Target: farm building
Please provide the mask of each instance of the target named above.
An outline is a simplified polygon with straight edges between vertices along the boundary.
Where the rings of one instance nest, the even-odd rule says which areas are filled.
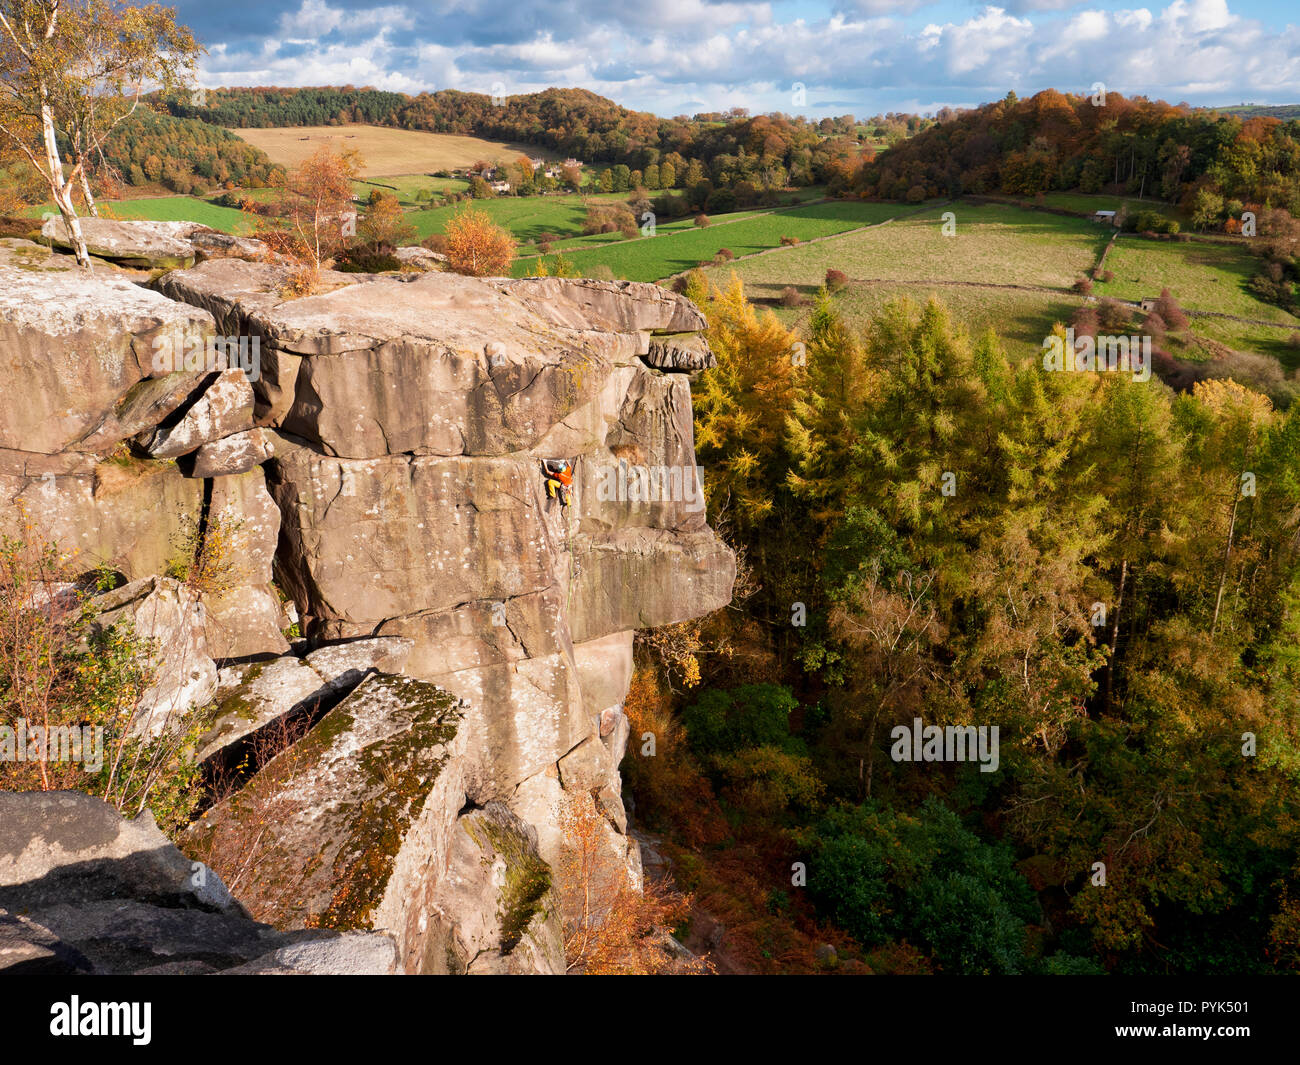
[[[1092,217],[1092,221],[1103,224],[1116,225],[1117,212],[1113,210],[1097,210]]]

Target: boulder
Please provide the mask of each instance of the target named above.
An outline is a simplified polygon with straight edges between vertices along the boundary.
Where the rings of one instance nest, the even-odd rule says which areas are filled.
[[[127,266],[170,269],[192,265],[195,257],[192,246],[182,236],[194,224],[182,222],[153,222],[84,217],[79,220],[83,238],[91,255]],[[41,228],[42,237],[56,247],[71,251],[73,245],[62,218],[56,215],[47,218]]]
[[[718,360],[701,334],[685,334],[681,336],[657,336],[651,338],[648,351],[641,358],[648,366],[668,372],[693,373],[716,367]]]
[[[438,925],[428,951],[430,970],[472,974],[564,974],[565,968],[562,925],[552,871],[538,852],[536,831],[498,801],[459,816],[451,837],[448,869],[438,881],[430,923]],[[445,921],[445,914],[455,914],[455,923]]]
[[[90,902],[127,898],[166,908],[200,908],[217,913],[241,915],[245,914],[214,871],[201,869],[183,855],[165,838],[148,810],[129,821],[100,799],[75,791],[13,793],[0,791],[0,907],[12,914],[22,914],[61,904],[75,906]]]
[[[240,895],[253,913],[283,928],[314,927],[341,931],[380,930],[395,936],[403,970],[417,973],[426,965],[427,902],[447,860],[449,837],[465,797],[458,770],[465,743],[459,732],[463,709],[454,697],[433,685],[405,677],[375,673],[321,719],[304,738],[264,766],[243,789],[202,816],[185,833],[186,850],[201,857],[256,832],[260,842],[256,877]]]
[[[278,948],[243,965],[225,970],[222,975],[394,975],[400,971],[396,944],[389,936],[369,933],[344,933],[339,935],[301,940]]]
[[[261,428],[253,428],[202,445],[193,453],[193,462],[188,471],[188,475],[195,478],[207,478],[224,477],[249,471],[267,461],[275,453],[272,441]]]
[[[186,267],[207,259],[239,259],[260,260],[273,258],[268,246],[259,240],[226,234],[194,222],[130,220],[85,217],[80,219],[82,234],[91,255],[121,265],[150,269],[173,269]],[[70,250],[72,245],[61,217],[50,217],[41,228],[41,236],[57,247]]]
[[[152,642],[151,662],[155,678],[140,698],[130,731],[133,736],[153,738],[168,728],[178,726],[192,708],[207,705],[217,685],[217,670],[206,643],[206,609],[195,590],[169,577],[148,577],[92,598],[96,628],[105,629],[129,620],[136,638]]]
[[[229,258],[253,261],[274,260],[276,256],[265,242],[254,238],[236,236],[201,226],[194,226],[185,237],[193,249],[197,261]]]
[[[0,975],[15,976],[60,976],[91,973],[91,962],[73,948],[63,942],[49,930],[21,916],[12,915],[0,908]]]
[[[214,694],[215,714],[213,725],[198,741],[196,760],[204,761],[238,741],[277,721],[315,710],[334,693],[323,677],[302,660],[291,655],[269,661],[221,669]]]
[[[306,655],[306,662],[320,675],[331,690],[338,691],[354,687],[372,672],[396,674],[401,672],[412,650],[413,641],[399,636],[383,636],[369,639],[354,640],[319,648]]]
[[[447,261],[446,255],[418,246],[399,247],[394,254],[398,261],[404,266],[412,267],[422,271],[439,270]]]
[[[253,428],[254,391],[242,369],[228,369],[219,372],[216,378],[175,422],[157,429],[145,448],[152,457],[167,459],[189,454],[204,445]]]
[[[51,455],[67,449],[104,450],[123,438],[111,429],[115,418],[133,427],[149,404],[124,411],[122,405],[131,401],[131,390],[147,378],[167,376],[168,367],[155,369],[154,352],[162,343],[205,346],[213,333],[213,319],[205,312],[167,299],[119,277],[60,270],[36,271],[0,263],[0,371],[6,380],[6,396],[22,398],[21,402],[0,402],[0,447]],[[193,378],[186,375],[164,385],[159,410],[165,410],[175,395],[193,387]]]

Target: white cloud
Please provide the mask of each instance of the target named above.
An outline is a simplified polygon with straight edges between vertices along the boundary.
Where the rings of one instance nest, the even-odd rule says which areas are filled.
[[[929,108],[956,101],[968,105],[998,97],[1011,88],[1023,96],[1047,87],[1082,92],[1098,80],[1114,91],[1205,102],[1245,99],[1292,100],[1300,83],[1300,27],[1264,25],[1233,13],[1227,0],[1171,0],[1162,8],[1101,8],[1096,0],[1006,0],[952,21],[919,22],[906,14],[929,6],[921,0],[829,0],[825,16],[789,18],[788,9],[733,0],[574,0],[521,8],[502,0],[461,0],[351,10],[342,0],[295,0],[298,9],[280,14],[277,32],[266,38],[229,45],[210,41],[202,76],[205,84],[367,84],[405,91],[451,87],[483,92],[499,81],[513,94],[557,85],[587,88],[624,104],[665,113],[747,106],[754,110],[792,110],[789,85],[804,82],[811,107],[820,98],[834,101],[833,113]]]

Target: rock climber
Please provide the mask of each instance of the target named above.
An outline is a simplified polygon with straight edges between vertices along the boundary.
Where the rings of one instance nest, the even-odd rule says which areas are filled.
[[[548,498],[559,498],[563,507],[568,507],[571,501],[572,487],[572,467],[568,460],[562,459],[548,459],[543,461],[543,470],[545,478]]]

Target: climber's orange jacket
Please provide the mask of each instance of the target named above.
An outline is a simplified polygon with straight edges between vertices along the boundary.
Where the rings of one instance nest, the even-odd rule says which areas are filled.
[[[572,473],[569,467],[565,467],[557,471],[551,473],[550,476],[566,487],[572,486]]]

